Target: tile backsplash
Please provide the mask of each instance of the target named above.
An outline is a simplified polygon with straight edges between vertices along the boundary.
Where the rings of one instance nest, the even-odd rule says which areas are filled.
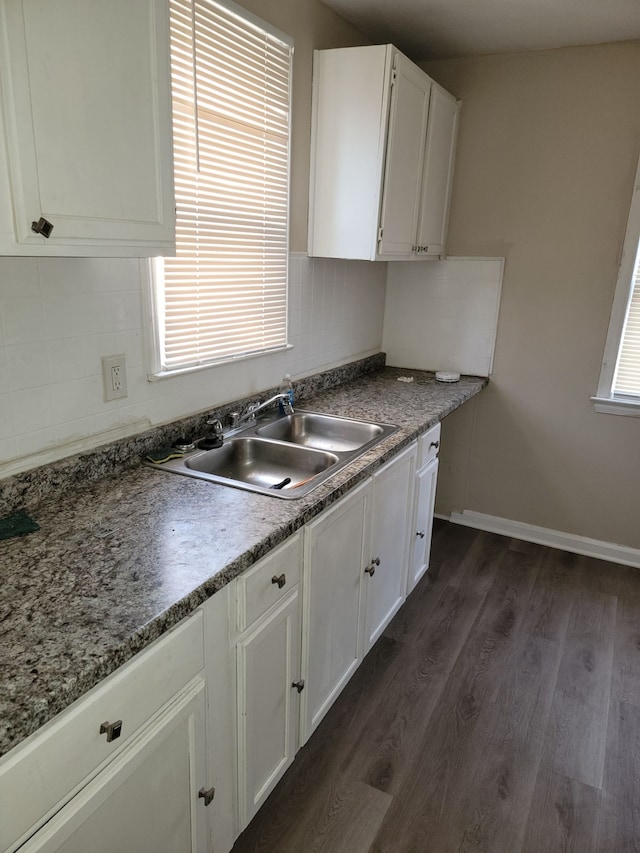
[[[296,379],[380,350],[384,310],[386,265],[366,262],[312,259],[303,254],[291,253],[289,277],[289,341],[293,349],[155,382],[147,381],[148,361],[145,336],[147,320],[143,295],[146,284],[146,262],[133,259],[0,258],[0,478],[205,409],[277,385],[286,371]],[[125,399],[104,403],[100,356],[118,353],[126,354],[128,395]]]
[[[489,377],[492,371],[502,284],[504,260],[500,258],[459,258],[453,257],[438,261],[389,263],[383,339],[383,348],[387,354],[387,364],[435,371],[442,370]]]

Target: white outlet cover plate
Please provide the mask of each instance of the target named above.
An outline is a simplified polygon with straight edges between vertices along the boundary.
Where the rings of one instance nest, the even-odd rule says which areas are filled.
[[[126,357],[124,353],[111,356],[102,356],[102,369],[104,400],[107,402],[127,397]],[[113,368],[119,369],[119,388],[114,387],[113,376]]]

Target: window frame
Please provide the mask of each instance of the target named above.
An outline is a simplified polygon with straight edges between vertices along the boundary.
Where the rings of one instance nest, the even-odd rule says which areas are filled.
[[[596,394],[591,398],[594,404],[595,411],[600,413],[640,417],[640,397],[613,393],[613,383],[629,304],[634,287],[634,278],[637,264],[640,259],[640,159],[639,159],[635,177],[630,209],[619,268],[615,292],[610,318],[602,365]]]
[[[159,272],[164,258],[149,258],[143,268],[145,299],[147,310],[147,332],[150,369],[148,376],[149,382],[210,369],[248,359],[282,353],[293,348],[289,341],[289,270],[291,206],[292,114],[294,39],[290,36],[231,0],[211,0],[215,3],[287,46],[290,52],[289,65],[289,91],[287,153],[287,214],[285,259],[284,342],[278,345],[230,354],[204,362],[166,368],[163,364],[164,314],[164,302],[162,297],[164,289],[164,280]]]

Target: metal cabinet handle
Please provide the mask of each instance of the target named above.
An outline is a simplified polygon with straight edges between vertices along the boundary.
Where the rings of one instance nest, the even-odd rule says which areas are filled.
[[[284,573],[278,576],[274,575],[271,580],[272,584],[277,584],[278,588],[282,588],[286,583],[286,576]]]
[[[423,531],[417,531],[415,535],[422,539],[425,538],[425,532]]]
[[[375,573],[375,567],[380,566],[381,562],[380,557],[372,558],[370,565],[363,570],[372,577]]]
[[[118,720],[110,724],[108,721],[103,722],[100,727],[100,734],[106,734],[107,738],[106,739],[108,743],[120,737],[122,730],[122,720]]]
[[[204,803],[205,807],[210,805],[214,798],[215,794],[215,788],[205,789],[203,786],[198,793],[198,797],[204,799]]]
[[[292,682],[292,687],[295,687],[298,693],[301,693],[304,688],[305,684],[305,680],[301,679],[300,680]]]
[[[52,223],[47,220],[43,217],[41,217],[36,221],[31,222],[31,229],[34,233],[39,234],[45,237],[45,238],[49,238],[54,227]]]
[[[431,448],[435,447],[437,450],[439,447],[439,443],[440,445],[439,439],[438,441],[432,442],[430,443],[429,447]]]

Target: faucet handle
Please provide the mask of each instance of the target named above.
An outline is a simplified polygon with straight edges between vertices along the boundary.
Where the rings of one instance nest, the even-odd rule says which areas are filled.
[[[218,419],[207,419],[207,425],[213,428],[214,435],[218,437],[222,436],[223,431],[222,422]]]
[[[230,413],[229,418],[230,416],[230,428],[235,429],[239,426],[240,420],[240,413],[236,411]]]
[[[247,412],[243,419],[244,419],[250,424],[255,423],[256,419],[256,413],[263,408],[263,404],[259,401],[248,406]]]

